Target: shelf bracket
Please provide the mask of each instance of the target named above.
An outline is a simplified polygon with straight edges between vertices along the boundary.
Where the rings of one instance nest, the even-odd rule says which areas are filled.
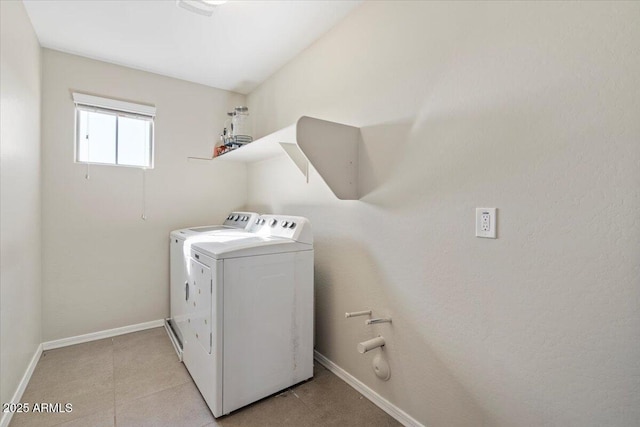
[[[306,178],[306,182],[309,183],[309,161],[303,153],[297,144],[293,143],[280,142],[280,144],[283,149],[289,157],[303,174]]]

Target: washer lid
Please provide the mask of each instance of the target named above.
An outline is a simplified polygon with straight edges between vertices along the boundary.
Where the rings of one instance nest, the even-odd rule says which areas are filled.
[[[301,243],[287,238],[256,235],[254,232],[218,232],[217,234],[205,236],[201,239],[195,238],[189,239],[186,243],[191,251],[196,251],[217,259],[260,255],[278,253],[309,250],[313,249],[312,245]]]
[[[204,233],[213,233],[226,230],[249,230],[255,223],[258,218],[258,214],[253,212],[231,212],[227,217],[222,225],[215,225],[192,227],[183,229],[173,230],[170,234],[171,238],[176,238],[184,240],[192,236]]]
[[[210,226],[205,226],[189,228],[181,229],[172,231],[169,235],[173,238],[177,238],[183,240],[191,238],[195,236],[207,234],[211,234],[213,232],[223,231],[226,230],[230,230],[230,227],[222,225],[212,225]]]

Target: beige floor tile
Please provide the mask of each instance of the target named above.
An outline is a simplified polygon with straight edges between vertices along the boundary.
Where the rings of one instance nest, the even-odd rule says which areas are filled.
[[[150,339],[151,337],[168,336],[164,327],[157,327],[155,328],[149,329],[132,333],[117,336],[113,338],[114,342],[116,346],[122,345],[129,346],[141,341],[145,341]]]
[[[113,367],[113,347],[111,339],[106,339],[43,352],[29,384],[34,387],[44,385],[82,378],[107,370],[112,371]]]
[[[154,328],[154,329],[138,332],[117,337],[113,339],[113,346],[116,356],[122,356],[126,357],[130,360],[143,360],[151,358],[162,358],[178,360],[176,353],[164,328]]]
[[[153,362],[146,365],[141,365],[134,369],[124,369],[116,373],[116,404],[130,401],[182,384],[192,381],[186,369],[181,363],[176,360],[169,363],[161,363]]]
[[[22,414],[14,419],[12,426],[16,427],[33,425],[42,426],[50,426],[85,416],[98,411],[114,407],[113,377],[111,372],[101,372],[88,377],[52,384],[36,389],[28,387],[21,401],[35,403],[71,403],[73,410],[67,413],[40,413],[32,412],[28,414]]]
[[[26,414],[17,414],[12,421],[11,427],[30,426],[50,426],[82,417],[103,410],[114,408],[113,359],[111,340],[101,340],[54,350],[46,351],[41,358],[26,389],[21,401],[31,403],[72,404],[72,412],[59,413],[33,412]]]
[[[333,375],[330,371],[320,364],[314,361],[313,368],[313,374],[314,374],[313,378],[317,378],[321,376],[329,375]]]
[[[310,380],[291,389],[322,421],[323,425],[332,426],[346,425],[355,426],[399,426],[399,423],[343,381],[322,367],[318,367],[316,363],[316,375]]]
[[[90,415],[57,425],[56,427],[115,427],[115,421],[114,408],[108,410],[95,413]]]
[[[138,427],[177,427],[200,427],[212,423],[214,418],[192,381],[133,401],[116,406],[116,426],[121,427],[133,426]]]
[[[290,391],[285,392],[272,396],[240,409],[224,417],[219,418],[216,420],[219,426],[224,427],[268,427],[291,426],[291,427],[320,425],[320,419],[315,416],[303,402]]]
[[[191,381],[189,374],[183,364],[179,361],[167,335],[162,327],[119,337],[114,340],[114,371],[116,404],[134,400]]]
[[[113,345],[113,338],[105,338],[107,339],[102,339],[60,348],[44,351],[42,360],[46,359],[49,360],[56,360],[72,358],[75,360],[85,358],[90,358],[105,351],[107,351],[111,349]]]
[[[319,364],[314,364],[314,378],[276,395],[267,398],[215,420],[188,374],[183,364],[179,362],[163,327],[45,352],[39,362],[22,399],[22,402],[73,403],[72,413],[43,413],[15,414],[10,427],[38,426],[43,427],[58,425],[66,427],[111,427],[116,426],[243,427],[273,427],[374,426],[398,426],[397,422],[341,380]]]

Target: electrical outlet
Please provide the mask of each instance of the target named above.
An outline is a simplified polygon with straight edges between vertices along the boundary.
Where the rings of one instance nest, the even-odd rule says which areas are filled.
[[[476,237],[489,238],[496,238],[497,234],[496,233],[496,208],[476,208]]]
[[[485,232],[489,232],[490,230],[490,213],[488,212],[482,212],[481,215],[481,231]]]

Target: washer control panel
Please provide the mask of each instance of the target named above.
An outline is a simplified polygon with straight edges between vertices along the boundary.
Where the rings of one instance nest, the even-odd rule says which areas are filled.
[[[257,213],[249,212],[232,212],[225,218],[224,225],[229,227],[238,228],[250,229],[254,225],[257,220],[259,216]]]
[[[253,226],[248,230],[261,235],[267,236],[288,238],[305,243],[312,243],[311,228],[309,221],[304,217],[281,215],[260,215]]]

